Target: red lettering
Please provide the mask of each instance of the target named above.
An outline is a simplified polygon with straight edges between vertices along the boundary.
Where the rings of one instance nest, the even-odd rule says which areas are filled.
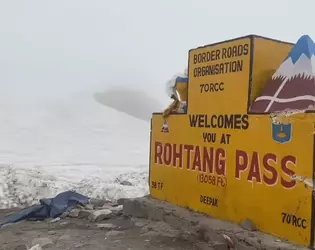
[[[197,168],[200,172],[201,170],[201,156],[199,146],[196,146],[195,150],[194,159],[192,167],[192,170],[195,171],[196,169]]]
[[[165,165],[170,165],[172,160],[172,148],[171,144],[167,143],[164,146],[164,152],[163,157],[164,155],[164,161]]]
[[[250,182],[254,181],[253,180],[255,178],[258,183],[261,183],[261,178],[260,167],[259,156],[257,152],[253,152],[252,158],[251,161],[250,168],[247,180]]]
[[[173,166],[176,167],[177,165],[177,159],[179,162],[179,168],[183,168],[183,146],[181,143],[179,146],[179,152],[176,151],[176,144],[173,144]]]
[[[270,165],[270,162],[273,162],[276,166],[277,162],[277,156],[274,154],[273,154],[269,153],[271,154],[266,154],[263,158],[263,165],[265,169],[271,176],[269,179],[264,173],[263,178],[264,182],[269,186],[272,186],[276,184],[278,180],[278,174],[275,168]]]
[[[162,143],[158,142],[155,142],[155,163],[158,164],[162,164],[162,158],[163,150]]]
[[[235,177],[238,179],[240,179],[240,176],[241,172],[245,172],[248,167],[248,156],[246,152],[241,150],[236,150],[236,162],[235,173]]]
[[[226,160],[225,156],[226,156],[224,149],[220,148],[219,147],[216,151],[216,162],[215,167],[216,165],[216,171],[218,175],[226,176]]]
[[[184,148],[187,153],[187,159],[186,157],[187,161],[187,168],[189,171],[190,167],[190,154],[194,147],[191,145],[184,145]]]
[[[296,157],[289,155],[283,158],[281,162],[281,168],[285,176],[289,177],[290,178],[290,176],[295,175],[295,172],[287,167],[289,163],[293,164],[294,167],[296,167]],[[282,186],[289,189],[295,187],[296,183],[296,181],[291,179],[289,180],[291,181],[286,181],[282,176],[281,178],[281,182]]]
[[[205,146],[204,148],[203,153],[203,172],[207,173],[207,169],[212,175],[213,171],[214,154],[214,150],[213,148],[209,148],[209,152],[208,150]]]

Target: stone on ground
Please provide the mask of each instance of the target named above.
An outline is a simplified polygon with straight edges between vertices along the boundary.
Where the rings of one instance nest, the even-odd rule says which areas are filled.
[[[103,220],[108,219],[111,217],[112,211],[108,209],[103,209],[101,210],[97,210],[90,214],[89,219],[92,222],[98,222]]]
[[[32,241],[32,245],[38,245],[43,248],[48,247],[50,247],[54,245],[53,241],[49,238],[37,238]]]

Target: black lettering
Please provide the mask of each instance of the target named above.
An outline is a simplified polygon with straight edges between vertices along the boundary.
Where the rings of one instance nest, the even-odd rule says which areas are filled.
[[[284,223],[287,215],[286,213],[282,213],[282,223]]]
[[[220,91],[224,91],[224,83],[222,82],[220,83],[219,84],[219,89]]]
[[[227,62],[223,63],[220,63],[212,65],[208,65],[194,68],[194,76],[195,78],[207,76],[224,74],[233,73],[242,72],[243,70],[244,63],[243,60],[236,60]]]
[[[219,114],[217,121],[218,128],[223,128],[225,123],[224,122],[224,116],[220,115]]]
[[[237,129],[241,129],[242,127],[242,115],[240,114],[236,114],[234,117],[234,128]]]
[[[213,121],[216,120],[217,120],[217,116],[215,115],[214,114],[211,118],[211,126],[212,128],[216,128],[217,126],[216,127],[216,122]]]
[[[206,196],[200,195],[200,203],[204,203],[203,204],[215,207],[218,207],[219,206],[219,202],[218,198],[215,198]]]
[[[249,45],[248,44],[244,44],[243,49],[243,55],[248,55],[249,47]]]
[[[304,218],[302,221],[302,228],[305,229],[306,229],[306,220]]]
[[[242,128],[243,130],[247,130],[249,128],[249,124],[248,119],[249,118],[248,115],[243,115],[242,118]]]
[[[214,50],[210,52],[209,51],[207,52],[200,53],[196,55],[194,55],[193,59],[193,63],[196,64],[206,63],[209,62],[217,60],[221,59],[220,58],[220,50]]]
[[[210,84],[210,92],[216,92],[215,88],[215,84]]]
[[[287,224],[295,227],[300,228],[306,229],[307,228],[306,223],[306,219],[301,218],[296,216],[296,215],[284,213],[281,213],[282,217],[282,222],[283,224]]]
[[[234,122],[233,115],[224,115],[225,125],[224,123],[224,128],[229,129],[233,129],[234,127]]]
[[[200,93],[215,92],[223,91],[224,89],[224,83],[222,82],[218,83],[202,84],[200,84]]]
[[[199,129],[201,127],[205,127],[205,115],[199,115],[198,124]]]
[[[215,115],[210,116],[203,114],[199,114],[197,115],[193,114],[189,114],[189,117],[190,127],[209,128],[215,128],[236,129],[240,129],[247,130],[249,126],[248,115],[235,114]]]
[[[226,144],[225,135],[226,134],[222,134],[220,143],[222,144]]]
[[[208,121],[208,115],[205,115],[205,128],[210,128],[211,127]]]
[[[203,93],[204,85],[206,84],[200,84],[200,92]]]
[[[297,227],[298,226],[297,223],[297,218],[294,214],[293,216],[292,221],[293,226]]]
[[[302,225],[302,219],[301,218],[297,218],[297,227],[301,227]]]
[[[220,60],[220,50],[218,50],[220,49],[216,50],[216,59],[214,60]]]
[[[197,126],[197,122],[198,118],[199,115],[189,115],[190,125],[190,127],[196,127]]]
[[[291,223],[291,215],[288,215],[286,218],[286,223],[289,224]]]
[[[227,144],[230,144],[230,139],[231,135],[230,134],[226,134],[227,142]]]
[[[203,133],[203,136],[204,142],[213,142],[213,144],[216,140],[216,133]]]
[[[205,84],[204,90],[206,91],[204,92],[209,92],[210,87],[209,84]]]

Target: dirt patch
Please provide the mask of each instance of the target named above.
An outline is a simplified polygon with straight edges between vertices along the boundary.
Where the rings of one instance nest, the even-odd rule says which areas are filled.
[[[105,250],[103,249],[114,250],[120,250],[124,249],[128,250],[157,249],[171,249],[175,250],[180,249],[203,249],[205,244],[197,241],[179,230],[175,230],[167,224],[163,222],[155,222],[143,219],[138,219],[127,216],[122,212],[112,214],[112,215],[97,222],[93,222],[88,217],[84,218],[71,218],[65,215],[63,219],[39,221],[24,221],[6,226],[0,229],[0,249],[9,250],[22,250],[29,249],[36,244],[40,244],[43,249],[59,250],[64,249]],[[16,211],[16,209],[7,209],[5,210],[0,210],[0,219],[2,219],[8,214]]]

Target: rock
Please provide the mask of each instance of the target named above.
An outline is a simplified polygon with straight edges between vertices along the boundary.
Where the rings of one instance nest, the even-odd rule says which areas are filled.
[[[66,235],[63,235],[57,239],[60,241],[71,241],[71,237],[70,236],[65,234]]]
[[[53,219],[50,221],[48,222],[50,223],[54,223],[59,221],[60,219],[60,217],[56,217],[58,218]]]
[[[159,236],[159,232],[153,231],[148,231],[150,232],[146,232],[140,235],[142,237],[155,237]]]
[[[30,250],[42,250],[42,249],[39,244],[38,244],[34,246],[29,249]]]
[[[80,211],[79,212],[78,217],[81,219],[86,219],[94,212],[91,210],[82,210]]]
[[[32,241],[32,245],[39,245],[41,248],[50,247],[54,245],[53,241],[49,238],[37,238]]]
[[[61,219],[65,219],[67,216],[68,218],[69,212],[65,212],[63,213],[59,216]]]
[[[130,182],[125,180],[125,181],[120,182],[120,185],[127,186],[132,186],[134,185]]]
[[[90,210],[94,210],[94,205],[92,204],[86,204],[85,207],[85,209]]]
[[[136,227],[143,227],[149,224],[149,221],[145,220],[136,219],[138,220],[134,220],[134,223]]]
[[[73,218],[77,218],[79,215],[80,210],[78,209],[72,209],[69,213],[68,217]]]
[[[106,237],[113,237],[122,235],[125,233],[122,231],[117,231],[113,230],[111,231],[110,231],[106,233]]]
[[[54,231],[48,231],[48,234],[51,235],[55,235],[57,233]]]
[[[18,250],[28,250],[27,246],[25,245],[20,245],[18,246],[17,246],[13,249]]]
[[[99,199],[95,199],[93,198],[89,200],[89,204],[90,204],[96,207],[101,207],[106,203],[108,203],[108,201],[103,200]]]
[[[226,243],[226,238],[222,235],[218,234],[217,232],[213,230],[208,228],[207,226],[203,225],[199,225],[195,228],[197,228],[196,232],[199,238],[203,241],[208,242],[225,243]]]
[[[254,223],[250,220],[248,219],[245,220],[240,223],[240,225],[241,227],[246,230],[251,231],[255,231],[257,230]]]
[[[91,249],[97,249],[95,248],[99,247],[93,244],[87,243],[77,243],[79,244],[75,244],[74,247],[75,248],[87,250],[89,249],[93,250]]]
[[[108,219],[111,217],[112,213],[112,211],[108,209],[104,209],[100,210],[94,211],[92,214],[91,213],[88,219],[92,222],[98,222],[103,220]]]
[[[109,223],[104,223],[102,224],[97,224],[98,229],[99,228],[106,229],[110,229],[111,230],[117,228],[117,226],[113,224]]]
[[[123,210],[123,205],[113,206],[104,205],[103,208],[106,209],[107,209],[113,212],[118,212]]]
[[[124,203],[126,199],[127,198],[120,198],[122,199],[118,199],[117,202],[119,205],[124,205]]]

